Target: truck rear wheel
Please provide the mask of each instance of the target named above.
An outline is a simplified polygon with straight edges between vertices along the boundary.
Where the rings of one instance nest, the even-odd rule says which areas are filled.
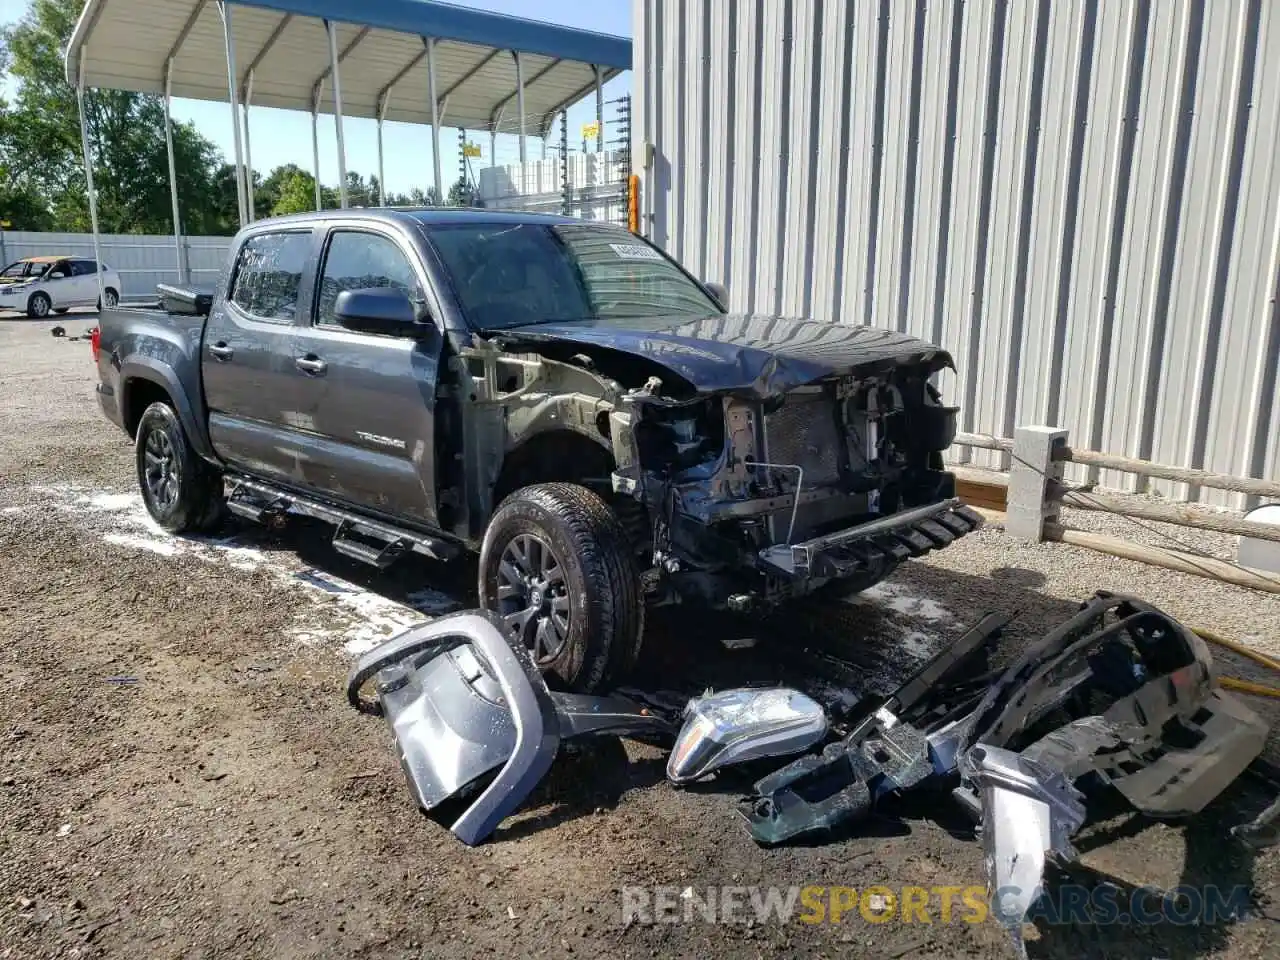
[[[143,413],[137,429],[135,447],[137,472],[142,496],[149,514],[161,527],[172,533],[211,531],[220,521],[224,502],[221,476],[194,451],[174,409],[165,402],[153,402]]]
[[[584,693],[604,689],[618,682],[635,663],[644,630],[644,606],[639,575],[625,531],[605,502],[592,491],[574,484],[557,482],[532,485],[510,494],[496,510],[486,532],[480,556],[479,589],[481,605],[502,617],[512,637],[525,643],[542,673],[555,685]]]

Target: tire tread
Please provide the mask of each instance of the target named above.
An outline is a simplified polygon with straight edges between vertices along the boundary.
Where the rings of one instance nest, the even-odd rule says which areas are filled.
[[[644,627],[644,602],[629,540],[620,521],[602,498],[585,487],[561,481],[526,486],[510,494],[495,511],[490,528],[498,527],[506,517],[527,504],[555,520],[570,543],[586,580],[599,584],[595,599],[600,636],[589,637],[579,677],[575,678],[573,687],[585,691],[600,690],[616,684],[629,672],[637,660]]]
[[[222,474],[203,459],[192,447],[175,410],[166,401],[156,401],[149,405],[140,418],[135,439],[135,449],[139,449],[149,423],[160,416],[175,429],[176,436],[171,437],[180,449],[184,477],[189,478],[189,486],[177,513],[166,522],[155,519],[172,532],[209,532],[221,523],[224,505]],[[142,484],[141,473],[138,481]]]

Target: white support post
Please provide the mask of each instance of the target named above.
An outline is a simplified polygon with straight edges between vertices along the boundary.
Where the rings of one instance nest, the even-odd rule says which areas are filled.
[[[390,92],[389,90],[377,105],[377,154],[379,189],[379,205],[383,207],[387,205],[386,199],[387,195],[385,180],[384,157],[383,128]]]
[[[597,65],[593,65],[595,80],[596,108],[596,124],[597,128],[596,147],[596,152],[604,152],[604,108],[602,78],[602,69]]]
[[[490,132],[490,168],[496,167],[496,130],[491,127]]]
[[[315,211],[319,211],[323,209],[319,151],[318,140],[318,117],[321,85],[317,84],[313,92],[311,117],[312,121],[313,165],[315,200]]]
[[[431,128],[434,181],[438,204],[444,205],[445,197],[443,190],[442,165],[441,163],[439,129],[440,125],[439,108],[436,81],[435,56],[435,38],[424,38],[428,73],[428,92],[431,104]]]
[[[80,122],[88,199],[95,261],[99,265],[96,272],[99,294],[99,304],[105,300],[105,279],[102,264],[100,245],[96,190],[93,175],[93,165],[85,106],[84,69],[84,56],[80,59],[78,84],[76,91]]]
[[[181,228],[180,211],[172,127],[171,108],[172,68],[173,62],[171,58],[166,62],[164,103],[165,132],[172,214],[173,232],[175,247],[177,274],[180,283],[189,283],[189,272],[186,267],[186,260]]]
[[[1011,536],[1032,542],[1042,542],[1046,521],[1057,522],[1060,511],[1060,499],[1052,494],[1051,486],[1062,481],[1064,462],[1053,459],[1055,449],[1067,443],[1068,431],[1045,426],[1016,427],[1009,476],[1006,529]]]
[[[346,178],[346,164],[343,123],[339,58],[337,52],[336,25],[331,20],[325,20],[331,63],[331,72],[339,171],[339,189],[340,207],[346,210],[348,206],[348,200]]]
[[[526,160],[526,125],[523,70],[522,59],[519,51],[513,51],[515,62],[517,81],[517,108],[519,115],[519,158],[522,165]]]
[[[243,174],[243,151],[241,134],[239,100],[236,78],[235,57],[231,8],[224,0],[219,0],[218,7],[223,23],[225,51],[228,74],[228,83],[233,125],[233,136],[234,158],[236,170],[239,225],[242,227],[248,223],[246,199]]]
[[[246,82],[242,104],[243,110],[245,162],[245,183],[248,219],[250,223],[256,221],[256,214],[254,188],[254,176],[251,155],[250,122],[250,108],[253,91],[254,71],[250,70]]]

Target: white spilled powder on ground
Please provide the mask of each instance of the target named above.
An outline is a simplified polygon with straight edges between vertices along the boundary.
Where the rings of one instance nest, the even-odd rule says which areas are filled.
[[[89,509],[104,511],[123,511],[141,508],[141,499],[139,495],[130,493],[120,494],[109,494],[101,493],[87,496],[86,504]],[[150,523],[150,517],[146,518]]]
[[[918,632],[907,633],[900,640],[902,648],[908,655],[920,660],[924,660],[934,655],[936,651],[939,638],[935,635]]]
[[[291,630],[291,637],[301,643],[321,645],[339,642],[349,655],[359,655],[377,646],[406,628],[460,608],[456,601],[442,592],[427,588],[408,594],[407,605],[365,589],[327,572],[307,568],[290,573],[293,581],[314,592],[313,611],[295,616],[299,625]],[[316,619],[328,619],[327,626],[317,626]],[[315,611],[323,615],[319,618],[314,615]]]
[[[305,565],[289,550],[264,551],[233,536],[217,538],[175,536],[160,528],[148,514],[139,494],[92,491],[70,485],[32,486],[31,490],[49,506],[116,547],[171,557],[182,556],[247,572],[262,571],[304,594],[306,607],[295,616],[296,624],[287,634],[291,641],[312,645],[339,646],[347,653],[355,656],[376,646],[410,626],[459,608],[459,604],[445,593],[427,587],[407,595],[403,604],[332,574]],[[7,508],[5,513],[17,513],[26,507]]]
[[[143,550],[166,556],[176,556],[180,549],[176,543],[169,543],[159,540],[124,534],[108,533],[103,536],[104,541],[115,545],[138,550]]]
[[[874,671],[867,677],[868,689],[886,692],[896,689],[906,675],[942,650],[947,642],[946,637],[958,622],[950,610],[932,598],[914,593],[903,585],[890,581],[877,584],[845,599],[850,605],[887,610],[896,616],[885,623],[887,629],[897,633],[896,637],[885,640],[886,658],[883,669]]]
[[[897,614],[942,625],[955,621],[955,617],[948,609],[932,599],[911,593],[902,586],[886,582],[882,582],[849,598],[849,602],[856,604],[869,601],[879,606],[886,607]]]

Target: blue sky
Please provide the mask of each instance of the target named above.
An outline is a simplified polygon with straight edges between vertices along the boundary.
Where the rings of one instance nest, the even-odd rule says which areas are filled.
[[[631,0],[461,0],[453,0],[460,5],[629,37],[631,33]],[[255,107],[251,112],[252,157],[255,169],[264,175],[277,165],[292,162],[310,171],[312,164],[310,114]],[[428,188],[434,180],[429,127],[389,122],[384,125],[385,166],[388,190],[402,193],[414,186]],[[174,103],[174,116],[192,123],[230,159],[233,153],[231,113],[227,104],[178,99]],[[377,171],[376,124],[373,120],[346,118],[344,128],[348,169],[369,175]],[[337,180],[336,142],[332,118],[320,117],[321,176],[323,181],[333,185]],[[445,126],[441,131],[442,173],[447,187],[457,177],[457,129]],[[582,123],[594,121],[594,98],[590,97],[569,111],[571,139]],[[28,0],[0,0],[0,25],[19,19],[29,7]],[[497,151],[498,163],[517,161],[517,137],[499,135]],[[606,101],[630,91],[631,73],[624,74],[605,85]],[[471,134],[483,150],[482,165],[490,163],[488,134]],[[541,141],[530,137],[528,155],[531,160],[539,157]],[[12,85],[6,77],[0,92],[11,92]],[[606,106],[607,118],[613,110]]]

